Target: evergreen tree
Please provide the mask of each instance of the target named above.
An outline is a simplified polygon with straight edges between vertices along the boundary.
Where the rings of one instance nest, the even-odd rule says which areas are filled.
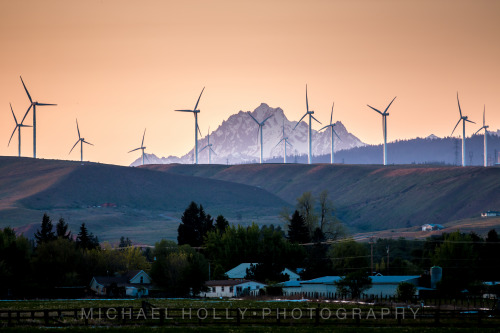
[[[89,233],[85,225],[85,223],[82,223],[80,230],[76,239],[76,243],[78,247],[84,249],[89,250],[99,248],[99,243],[97,237],[95,236],[91,233]]]
[[[370,277],[366,271],[362,270],[358,270],[347,274],[338,281],[334,282],[336,286],[338,291],[342,294],[350,294],[352,298],[359,298],[364,291],[368,289],[372,286],[372,281]]]
[[[288,231],[288,238],[290,242],[295,243],[307,243],[311,240],[308,227],[306,224],[305,220],[296,209],[290,220]]]
[[[198,206],[195,202],[191,202],[184,212],[181,218],[181,223],[178,228],[178,235],[177,239],[179,245],[188,244],[194,247],[202,246],[204,237],[208,232],[215,230],[212,217],[204,212],[202,205]]]
[[[119,246],[119,248],[124,248],[132,246],[132,242],[127,236],[126,240],[124,236],[121,236]]]
[[[64,218],[61,217],[56,225],[56,235],[58,238],[71,239],[71,231],[68,231],[68,224],[65,222]]]
[[[37,241],[37,246],[43,243],[51,241],[56,239],[56,236],[52,230],[53,228],[52,221],[49,216],[45,213],[44,214],[42,220],[41,229],[36,231],[35,235],[36,243]]]
[[[226,229],[229,225],[229,223],[222,215],[218,215],[216,219],[215,228],[220,234],[224,233]]]

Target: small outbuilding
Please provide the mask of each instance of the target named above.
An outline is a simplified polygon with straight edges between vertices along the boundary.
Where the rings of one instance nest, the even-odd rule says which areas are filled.
[[[265,288],[267,285],[256,281],[248,280],[209,280],[211,281],[206,281],[205,286],[207,287],[207,291],[199,293],[199,297],[218,298],[222,297],[227,298],[247,296],[258,296],[261,289]]]
[[[119,276],[97,276],[93,277],[90,283],[90,289],[100,296],[122,296],[139,297],[149,295],[149,288],[151,285],[151,279],[147,273],[142,270],[132,270],[134,271],[129,271]]]

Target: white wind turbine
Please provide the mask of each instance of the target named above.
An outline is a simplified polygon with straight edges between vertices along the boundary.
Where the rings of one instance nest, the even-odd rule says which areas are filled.
[[[335,163],[334,162],[334,134],[342,141],[334,129],[335,125],[336,127],[335,123],[332,123],[333,118],[333,114],[334,102],[332,105],[331,117],[330,124],[325,126],[318,131],[320,131],[329,127],[330,127],[331,131],[331,164]]]
[[[287,158],[286,147],[287,147],[286,145],[288,144],[293,147],[293,145],[292,144],[288,142],[288,137],[285,137],[285,129],[284,124],[284,120],[283,118],[282,136],[281,140],[278,142],[274,148],[278,146],[281,142],[283,142],[284,152],[284,157],[283,155],[284,160],[284,164],[286,164],[286,156]]]
[[[83,162],[83,143],[85,143],[93,146],[94,145],[86,141],[85,140],[85,139],[80,136],[79,125],[78,127],[78,122],[76,119],[77,130],[79,138],[72,148],[69,153],[70,154],[74,148],[75,148],[78,143],[80,143],[81,149],[81,162]]]
[[[308,103],[307,88],[307,84],[306,86],[306,113],[300,119],[297,123],[293,130],[297,127],[305,116],[309,115],[309,119],[308,138],[308,164],[312,164],[312,128],[311,119],[315,119],[318,123],[323,124],[313,116],[314,112],[315,111],[309,110]]]
[[[390,102],[390,103],[387,107],[384,112],[382,112],[376,109],[369,105],[366,105],[375,111],[382,115],[382,120],[383,136],[384,140],[383,151],[383,165],[387,165],[387,116],[389,116],[389,113],[387,113],[388,110],[391,105],[397,96]]]
[[[143,137],[141,145],[139,148],[136,148],[128,152],[128,153],[141,149],[142,151],[142,165],[144,165],[145,152],[144,152],[146,148],[145,146],[144,148],[144,139],[146,130],[145,128],[143,135]],[[147,155],[146,158],[147,160]],[[149,163],[149,160],[148,161]]]
[[[458,96],[458,91],[457,94],[457,100],[460,114],[460,118],[453,130],[451,134],[452,135],[457,127],[462,120],[463,124],[463,128],[462,145],[462,166],[466,166],[465,149],[466,151],[465,144],[465,121],[470,122],[475,124],[475,122],[468,120],[468,117],[462,115],[461,109]]]
[[[18,131],[18,155],[20,158],[21,154],[21,127],[32,127],[29,125],[25,125],[23,124],[24,120],[25,119],[27,114],[25,114],[25,115],[20,123],[17,122],[17,119],[13,111],[13,109],[10,103],[9,103],[16,125],[9,140],[8,146],[9,146],[12,138],[16,130]]]
[[[26,112],[25,117],[29,112],[32,107],[33,109],[33,158],[36,158],[36,106],[54,106],[58,104],[54,104],[40,103],[36,101],[33,101],[22,79],[22,77],[20,77],[25,90],[31,103],[31,104],[27,111]]]
[[[259,122],[252,116],[250,112],[248,112],[248,115],[257,123],[259,127],[258,132],[258,141],[259,139],[259,133],[260,135],[260,164],[264,163],[263,162],[263,127],[266,121],[274,115],[271,115],[266,118],[261,122]]]
[[[185,109],[181,110],[176,110],[174,111],[185,112],[191,112],[194,114],[195,122],[195,149],[194,147],[195,153],[195,164],[198,164],[198,133],[199,131],[201,136],[201,132],[198,125],[197,114],[201,111],[197,109],[200,99],[205,87],[204,87],[201,92],[199,97],[193,110],[189,110]]]
[[[208,164],[211,164],[211,154],[212,152],[217,155],[213,149],[212,148],[213,144],[210,143],[210,132],[208,128],[207,139],[208,141],[206,146],[205,146],[200,150],[200,154],[205,148],[208,148]]]
[[[484,130],[484,167],[486,167],[488,166],[487,159],[487,142],[488,130],[489,126],[485,125],[485,107],[484,105],[483,116],[483,125],[475,134],[479,133],[483,128]]]

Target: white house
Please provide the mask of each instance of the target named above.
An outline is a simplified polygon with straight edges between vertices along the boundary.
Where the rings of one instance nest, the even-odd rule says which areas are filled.
[[[245,278],[247,273],[246,274],[247,269],[249,269],[251,265],[257,265],[254,263],[241,263],[241,264],[226,272],[226,276],[227,275],[229,279],[243,279]],[[285,268],[282,272],[282,274],[288,274],[290,282],[291,281],[295,281],[300,280],[300,275],[287,268]]]
[[[255,296],[259,295],[260,289],[265,288],[266,284],[254,281],[248,280],[211,280],[206,282],[205,284],[208,289],[206,292],[202,292],[198,295],[201,297],[215,298],[224,297],[228,298],[235,297],[247,296],[248,295]]]
[[[325,276],[320,278],[304,281],[288,281],[281,284],[284,296],[293,296],[333,298],[338,292],[335,283],[343,277],[337,276]],[[371,276],[373,286],[364,292],[365,295],[376,295],[382,297],[391,296],[395,296],[398,285],[402,282],[412,283],[417,287],[419,276]]]
[[[148,274],[141,270],[135,270],[133,271],[129,271],[120,276],[97,276],[93,277],[90,283],[90,289],[94,291],[98,295],[109,295],[113,293],[118,293],[120,289],[124,290],[126,296],[137,297],[148,295],[149,289],[148,289],[151,284],[151,279]]]

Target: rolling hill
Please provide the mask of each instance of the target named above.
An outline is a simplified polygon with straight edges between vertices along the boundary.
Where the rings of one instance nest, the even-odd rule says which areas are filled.
[[[35,231],[24,225],[31,224],[37,228],[45,211],[55,220],[62,216],[68,221],[74,234],[81,222],[86,222],[90,230],[98,235],[101,240],[117,240],[121,234],[140,241],[159,241],[162,237],[175,239],[177,226],[182,213],[191,201],[202,204],[206,212],[213,215],[223,214],[229,218],[246,222],[277,215],[286,202],[263,189],[239,183],[187,175],[165,173],[152,170],[91,163],[45,160],[35,160],[28,158],[0,157],[0,227],[10,226],[17,227],[22,226],[29,233]]]
[[[314,195],[326,189],[333,200],[339,217],[354,231],[367,231],[416,226],[427,223],[444,223],[461,219],[476,217],[485,210],[500,210],[500,168],[424,166],[412,165],[384,166],[376,165],[340,165],[318,164],[314,165],[290,164],[239,165],[235,166],[213,165],[172,165],[143,166],[145,168],[172,173],[230,181],[260,187],[278,196],[292,205],[304,191],[312,191]]]

